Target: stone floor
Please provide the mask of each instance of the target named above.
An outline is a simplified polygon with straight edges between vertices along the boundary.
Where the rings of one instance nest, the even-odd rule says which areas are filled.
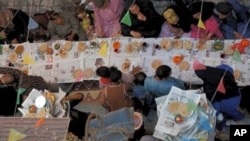
[[[232,121],[228,122],[228,123],[225,129],[221,132],[218,135],[219,140],[225,140],[223,141],[229,140],[229,129],[230,125],[238,124],[245,125],[250,125],[250,115],[246,110],[242,110],[242,111],[245,115],[245,117],[242,121],[238,122],[234,122]],[[74,84],[74,91],[82,91],[83,93],[87,93],[92,91],[95,90],[99,90],[98,81],[85,81],[83,82]],[[154,132],[154,128],[157,122],[158,116],[157,118],[157,114],[155,110],[151,110],[148,115],[143,117],[144,119],[144,123],[146,131],[147,134],[151,134]],[[81,111],[87,110],[86,109],[86,104],[85,106],[83,102],[76,106],[76,109],[78,109]],[[103,109],[98,106],[99,105],[93,106],[92,104],[92,107],[96,107],[97,111]],[[197,88],[200,86],[192,86],[192,88]],[[70,86],[69,84],[68,86]],[[89,108],[89,105],[88,106]]]

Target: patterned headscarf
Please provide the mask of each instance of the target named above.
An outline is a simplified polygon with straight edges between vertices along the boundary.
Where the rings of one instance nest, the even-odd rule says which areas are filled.
[[[10,16],[10,12],[12,11],[7,11],[9,10],[5,11],[0,11],[0,27],[5,28],[13,28],[14,26],[12,22],[12,17]]]
[[[5,12],[0,12],[0,27],[5,28],[8,24],[7,16],[6,16]]]

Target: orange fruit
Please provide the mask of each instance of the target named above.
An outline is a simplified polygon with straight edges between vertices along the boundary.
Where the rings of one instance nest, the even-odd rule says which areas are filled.
[[[246,39],[242,39],[244,40],[240,40],[242,41],[240,42],[243,47],[245,47],[249,46],[249,41]]]
[[[177,55],[172,58],[173,63],[178,64],[182,61],[184,57],[182,56],[184,55]]]
[[[47,54],[52,55],[53,53],[53,49],[49,47],[47,49]]]
[[[115,49],[119,49],[121,45],[122,44],[118,41],[115,41],[113,44],[113,48]]]

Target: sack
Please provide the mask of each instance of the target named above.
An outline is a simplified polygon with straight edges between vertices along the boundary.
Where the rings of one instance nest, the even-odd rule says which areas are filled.
[[[103,116],[100,116],[94,113],[91,113],[88,117],[85,128],[85,134],[84,141],[109,141],[113,140],[118,141],[128,141],[130,137],[131,138],[133,137],[134,131],[134,122],[133,115],[134,111],[133,108],[122,108],[122,109],[112,112],[109,113]]]

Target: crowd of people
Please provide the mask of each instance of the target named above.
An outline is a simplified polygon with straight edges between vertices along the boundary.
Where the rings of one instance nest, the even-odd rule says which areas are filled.
[[[100,104],[110,113],[125,107],[133,107],[135,111],[139,112],[146,117],[150,111],[157,110],[155,98],[168,95],[173,85],[174,86],[184,90],[189,90],[190,86],[180,79],[171,76],[172,70],[168,65],[161,65],[155,70],[155,74],[152,76],[148,76],[143,72],[139,66],[133,68],[131,72],[125,73],[122,72],[114,66],[109,67],[105,66],[97,67],[96,74],[100,77],[99,81],[99,85],[101,92]],[[216,116],[222,118],[217,122],[216,127],[217,131],[222,131],[225,129],[227,121],[241,122],[244,118],[244,115],[239,108],[246,108],[249,112],[250,110],[246,100],[248,98],[247,93],[248,87],[240,88],[237,84],[234,77],[232,68],[227,65],[223,64],[217,67],[205,66],[205,69],[199,70],[195,70],[196,75],[203,80],[203,85],[198,87],[203,89],[206,94],[208,101],[209,99],[216,110]],[[54,91],[55,89],[51,83],[47,82],[41,77],[28,75],[16,69],[12,68],[0,67],[0,74],[2,74],[0,78],[1,88],[1,104],[5,104],[0,108],[0,116],[12,116],[16,114],[16,107],[21,105],[16,105],[16,99],[19,98],[17,92],[18,88],[25,88],[24,92],[20,97],[22,102],[26,98],[32,89]],[[81,93],[68,94],[72,91],[70,89],[63,100],[69,101],[71,106],[70,112],[71,120],[68,131],[80,138],[84,137],[85,124],[89,113],[84,113],[73,108],[84,99],[84,95]],[[152,136],[147,135],[144,129],[144,125],[140,131],[141,132],[135,132],[135,139],[151,140],[156,139]],[[225,75],[223,80],[226,94],[223,94],[218,91],[215,98],[213,97],[221,78],[224,73]],[[7,99],[8,97],[8,102],[3,102]]]
[[[0,12],[0,43],[8,43],[12,44],[25,42],[25,41],[59,39],[74,41],[89,40],[94,34],[99,38],[123,36],[127,36],[136,38],[161,37],[173,37],[178,38],[187,37],[200,39],[200,43],[204,43],[210,39],[233,39],[250,38],[249,11],[247,8],[236,0],[229,0],[217,3],[200,1],[191,3],[185,3],[181,0],[175,0],[173,4],[169,5],[161,14],[157,13],[151,0],[90,0],[76,7],[76,9],[73,13],[69,11],[58,11],[48,10],[44,13],[37,13],[32,17],[39,25],[38,29],[32,34],[28,34],[28,30],[29,16],[21,10],[11,8]],[[155,71],[155,75],[149,76],[142,72],[140,67],[134,67],[130,73],[124,73],[115,67],[102,66],[96,69],[96,74],[100,77],[99,84],[101,91],[101,104],[107,111],[112,112],[125,107],[134,107],[135,110],[146,116],[150,110],[156,110],[155,98],[167,95],[173,86],[177,87],[184,90],[190,88],[188,84],[177,78],[171,77],[172,69],[167,65],[161,65]],[[204,70],[195,71],[196,75],[203,80],[203,89],[210,101],[212,95],[216,89],[222,75],[226,70],[225,81],[226,95],[219,95],[212,100],[212,104],[217,111],[216,116],[223,115],[224,119],[216,124],[216,129],[222,132],[228,119],[238,122],[244,118],[244,114],[238,110],[239,106],[250,111],[249,106],[240,98],[245,97],[246,89],[240,89],[235,80],[230,66],[225,65],[221,66],[213,67],[206,66]],[[28,75],[18,70],[10,68],[0,67],[0,79],[2,100],[6,99],[6,93],[12,101],[8,103],[8,108],[0,111],[0,115],[5,116],[10,116],[14,114],[17,95],[16,90],[20,87],[25,88],[25,92],[22,96],[23,100],[33,88],[38,90],[51,89],[50,84],[41,77]],[[83,138],[84,122],[89,114],[70,109],[78,114],[78,119],[72,116],[69,128],[69,131],[81,138]],[[84,97],[80,92],[73,95],[68,95],[63,99],[71,101],[72,107],[79,103]],[[146,136],[142,133],[139,137],[135,135],[137,140],[157,140],[150,136]],[[120,21],[129,14],[131,24]],[[93,9],[86,9],[86,5],[91,3]],[[202,20],[204,27],[198,26]]]
[[[21,43],[27,41],[41,40],[58,39],[62,39],[74,41],[85,40],[89,40],[92,35],[95,35],[100,38],[123,36],[127,36],[136,38],[159,37],[171,37],[180,38],[182,37],[197,38],[203,43],[207,40],[212,39],[235,39],[250,38],[249,13],[248,8],[237,0],[229,0],[220,2],[206,1],[194,1],[176,0],[169,4],[162,13],[157,12],[151,0],[123,0],[119,1],[113,0],[88,0],[83,3],[77,5],[74,11],[61,11],[47,10],[43,13],[36,13],[31,17],[26,13],[19,9],[15,9],[9,8],[0,12],[1,43]],[[37,22],[39,26],[35,31],[31,31],[28,28],[30,18],[33,18]],[[123,22],[124,16],[129,16],[129,23]]]

